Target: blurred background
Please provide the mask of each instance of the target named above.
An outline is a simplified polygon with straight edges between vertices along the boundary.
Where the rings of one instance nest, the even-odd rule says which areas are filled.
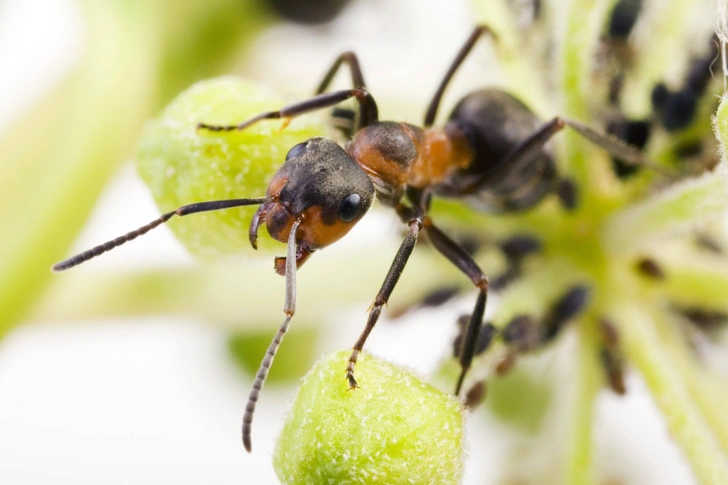
[[[196,262],[164,228],[69,274],[52,275],[48,269],[54,262],[151,221],[159,211],[129,161],[143,123],[194,81],[232,72],[264,83],[292,100],[310,96],[329,64],[345,49],[357,52],[370,90],[376,96],[383,118],[418,123],[437,83],[478,18],[470,1],[363,0],[316,2],[245,0],[135,1],[5,0],[0,3],[0,128],[4,142],[0,160],[1,231],[0,322],[0,484],[173,483],[277,483],[270,461],[275,439],[298,380],[319,356],[352,345],[365,322],[365,313],[400,241],[399,223],[391,214],[374,211],[342,241],[313,258],[298,276],[300,310],[281,349],[280,375],[266,383],[253,426],[254,452],[246,454],[239,439],[241,418],[259,356],[278,327],[283,301],[283,280],[270,270],[271,254],[237,260],[238,280],[228,270]],[[695,483],[638,376],[630,374],[625,398],[602,390],[595,408],[597,467],[605,483]],[[412,312],[395,321],[382,321],[366,345],[368,351],[428,376],[449,354],[457,316],[472,307],[472,293],[443,307]],[[545,432],[534,438],[527,430],[514,428],[481,409],[468,418],[467,484],[503,483],[506,469],[531,469],[533,476],[550,466],[549,456],[531,451],[556,446]],[[181,269],[189,280],[211,278],[229,300],[227,306],[186,311],[184,305],[166,312],[160,303],[125,301],[122,294],[108,294],[99,306],[87,301],[116,279],[134,284],[136,275],[160,275]],[[463,67],[445,96],[443,114],[468,89],[502,81],[493,52],[484,41]],[[544,381],[553,384],[556,394],[568,387],[570,341],[568,337],[533,361]],[[415,285],[423,278],[415,257],[399,286]],[[157,286],[147,289],[150,300],[174,301],[177,295]],[[235,306],[254,307],[255,321],[237,320]],[[295,11],[304,2],[324,7],[320,17]],[[293,19],[285,19],[274,7],[288,10]],[[417,299],[403,288],[404,303]]]

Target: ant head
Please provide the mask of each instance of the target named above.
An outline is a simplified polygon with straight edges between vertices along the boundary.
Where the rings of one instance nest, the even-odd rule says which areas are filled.
[[[264,217],[268,231],[273,238],[283,242],[287,240],[293,221],[302,217],[297,236],[299,247],[309,252],[331,244],[345,235],[367,211],[373,203],[375,191],[370,179],[346,152],[334,141],[326,138],[316,137],[292,147],[288,153],[285,162],[274,176],[267,190],[267,195],[275,197],[273,201],[263,204],[259,210]],[[251,233],[258,228],[252,226]]]

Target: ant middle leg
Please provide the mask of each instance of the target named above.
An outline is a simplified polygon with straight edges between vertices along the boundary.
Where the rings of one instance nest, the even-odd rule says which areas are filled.
[[[399,204],[396,209],[401,218],[407,218],[409,230],[398,251],[370,310],[366,326],[354,346],[346,368],[346,376],[351,388],[357,388],[358,384],[354,377],[354,367],[367,339],[377,322],[382,308],[387,302],[403,271],[417,241],[419,233],[422,229],[425,217],[424,212],[419,208],[409,209]]]
[[[485,25],[478,25],[473,31],[459,51],[449,68],[437,89],[429,105],[424,119],[423,126],[430,127],[434,123],[441,100],[445,90],[450,82],[455,73],[465,59],[470,53],[475,44],[480,37],[487,33],[496,38],[495,34]]]
[[[349,66],[352,80],[352,84],[354,88],[364,88],[366,87],[358,58],[354,52],[350,51],[346,51],[337,58],[329,69],[320,83],[315,93],[316,94],[320,94],[326,91],[334,77],[344,62]]]
[[[354,52],[350,51],[346,51],[338,57],[329,69],[320,83],[315,93],[317,95],[323,93],[327,90],[340,67],[345,63],[349,66],[353,88],[357,88],[366,89],[365,83],[358,58]],[[360,102],[359,124],[358,129],[368,125],[378,120],[378,110],[376,105],[373,101],[365,100]]]

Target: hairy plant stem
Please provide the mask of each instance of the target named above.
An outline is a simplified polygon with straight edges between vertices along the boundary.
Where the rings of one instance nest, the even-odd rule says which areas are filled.
[[[714,171],[700,176],[679,182],[658,194],[611,216],[604,226],[602,232],[602,238],[605,242],[607,250],[612,254],[621,254],[632,253],[660,239],[670,238],[684,234],[702,222],[707,222],[725,214],[728,203],[728,193],[718,173]]]
[[[725,406],[728,401],[728,387],[723,376],[718,375],[704,364],[696,359],[696,351],[686,345],[686,335],[680,331],[679,324],[675,316],[663,311],[656,311],[651,315],[657,327],[659,337],[664,344],[664,349],[668,353],[675,370],[679,374],[691,397],[720,444],[728,460],[728,415],[725,411]]]
[[[680,364],[675,361],[674,356],[682,354],[683,343],[661,339],[655,328],[655,319],[643,308],[624,297],[613,310],[614,321],[623,337],[625,353],[642,375],[665,419],[671,436],[677,441],[691,466],[699,483],[706,485],[728,484],[728,458],[721,451],[714,432],[689,391],[689,384],[684,380],[685,375],[680,369]]]
[[[616,1],[572,0],[565,15],[566,26],[561,30],[560,47],[560,79],[558,80],[563,98],[562,107],[563,115],[585,121],[590,120],[590,101],[596,94],[590,81],[595,49],[602,27],[605,23],[609,11]],[[574,181],[579,189],[591,189],[581,193],[585,203],[596,194],[598,188],[603,186],[605,181],[613,178],[609,172],[605,157],[594,157],[594,146],[575,133],[569,130],[562,138],[564,151],[564,170]]]
[[[571,404],[569,426],[566,447],[566,464],[565,483],[572,485],[577,485],[593,483],[595,479],[593,468],[593,461],[594,447],[592,435],[594,418],[594,402],[602,383],[602,372],[597,361],[598,345],[597,322],[590,318],[582,318],[577,323],[577,353],[575,357],[575,366],[576,380],[574,384],[574,396]]]

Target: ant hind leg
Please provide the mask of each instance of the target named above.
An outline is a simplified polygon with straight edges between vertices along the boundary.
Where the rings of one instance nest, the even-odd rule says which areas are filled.
[[[433,247],[448,259],[460,270],[468,276],[479,291],[476,303],[467,325],[459,352],[461,371],[455,390],[455,395],[459,395],[465,376],[470,368],[478,346],[480,332],[483,326],[483,319],[487,300],[488,286],[488,279],[474,260],[463,248],[447,236],[433,224],[428,217],[425,221],[425,231]]]

